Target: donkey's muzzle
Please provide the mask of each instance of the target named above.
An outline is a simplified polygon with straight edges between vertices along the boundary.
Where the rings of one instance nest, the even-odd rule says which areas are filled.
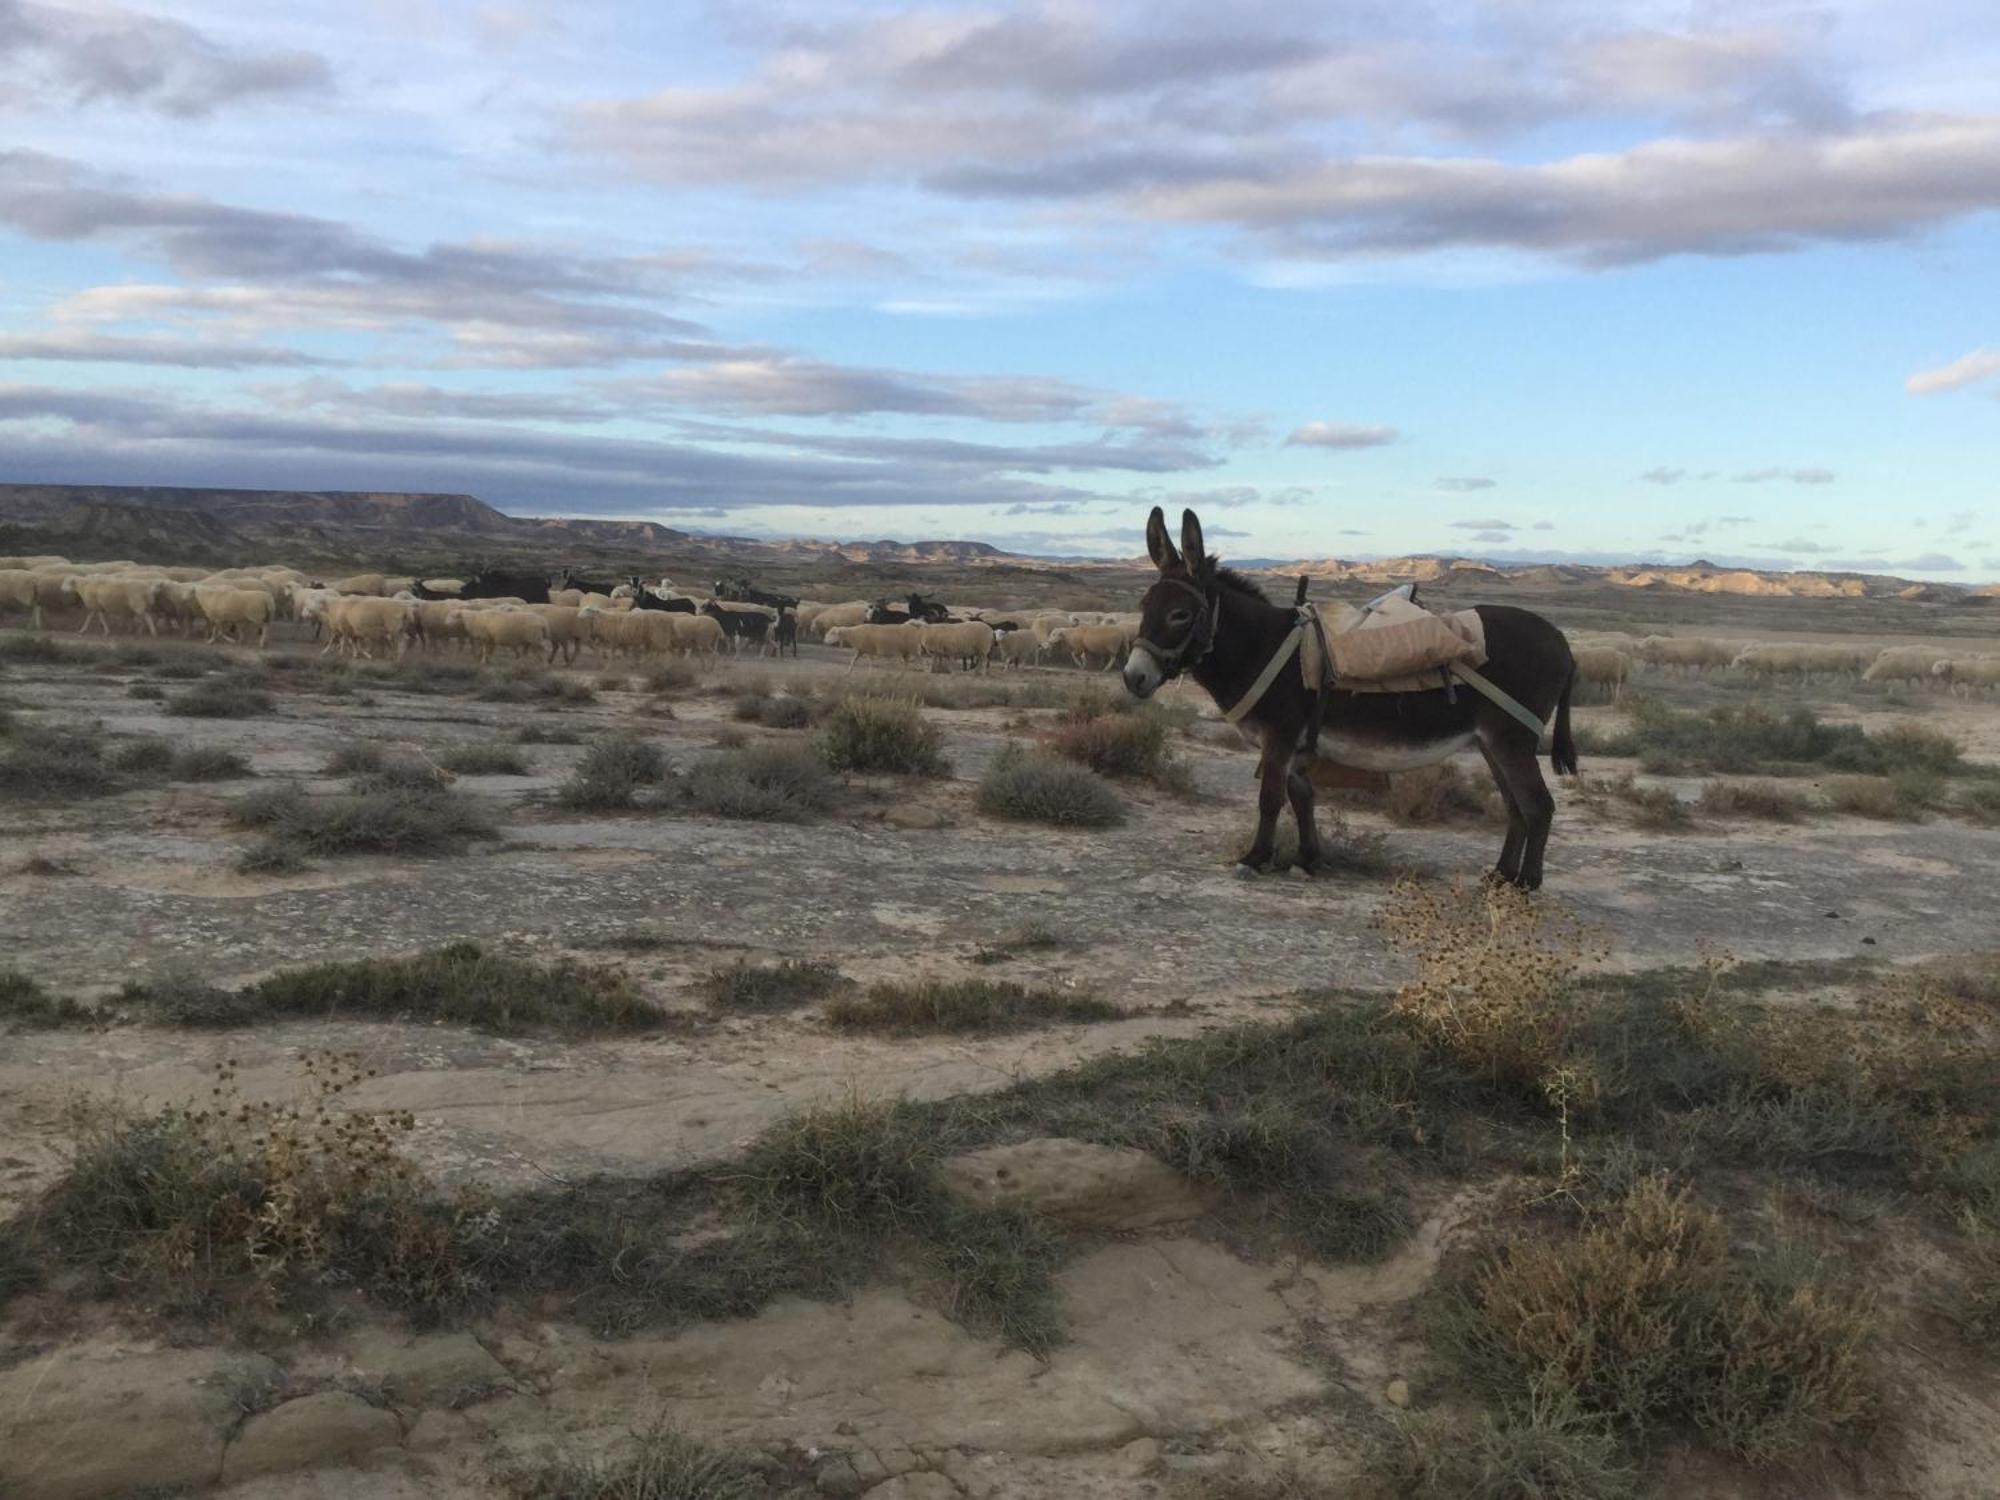
[[[1148,699],[1165,681],[1165,673],[1151,653],[1142,647],[1134,646],[1122,671],[1124,685],[1137,699]]]

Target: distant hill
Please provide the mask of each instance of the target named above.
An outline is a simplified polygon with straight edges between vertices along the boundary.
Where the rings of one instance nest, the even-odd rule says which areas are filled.
[[[695,579],[757,568],[798,580],[916,576],[902,571],[1089,575],[1151,568],[1143,557],[1103,560],[1025,557],[976,540],[834,541],[705,536],[644,520],[509,516],[471,494],[0,484],[0,552],[56,551],[85,560],[122,557],[161,562],[221,563],[258,557],[309,566],[355,563],[401,571],[455,571],[483,561],[566,562],[582,567],[690,572]],[[1784,598],[1899,597],[1913,602],[1986,605],[1995,592],[1864,574],[1762,572],[1698,562],[1685,566],[1498,565],[1472,558],[1422,555],[1382,560],[1238,560],[1250,569],[1364,587],[1412,582],[1548,592],[1587,587]]]

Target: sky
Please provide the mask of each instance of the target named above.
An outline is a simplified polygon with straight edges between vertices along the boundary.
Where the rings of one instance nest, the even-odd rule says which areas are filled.
[[[199,0],[149,7],[0,0],[0,481],[468,491],[512,513],[632,517],[733,535],[975,540],[1051,555],[1134,556],[1150,505],[1197,508],[1213,551],[1250,559],[1446,555],[1875,570],[1968,583],[2000,578],[2000,16],[1990,0],[1812,4],[1761,0],[1316,0],[1090,0],[914,6],[799,0],[655,4],[454,0]]]

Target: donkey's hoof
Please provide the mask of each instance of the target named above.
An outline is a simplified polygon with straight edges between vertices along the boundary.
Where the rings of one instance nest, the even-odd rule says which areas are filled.
[[[1233,873],[1235,878],[1240,880],[1251,881],[1258,879],[1261,873],[1257,867],[1247,862],[1239,862],[1235,867]]]

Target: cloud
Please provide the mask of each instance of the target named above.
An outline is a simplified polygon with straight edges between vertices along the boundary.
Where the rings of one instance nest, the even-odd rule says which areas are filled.
[[[1476,533],[1472,540],[1483,542],[1505,543],[1514,540],[1511,531],[1495,530],[1488,530]]]
[[[1644,482],[1662,485],[1672,485],[1681,481],[1687,474],[1686,469],[1676,468],[1656,467],[1641,474],[1639,478]]]
[[[1768,467],[1755,470],[1740,472],[1732,476],[1734,482],[1753,484],[1781,481],[1802,485],[1825,485],[1834,482],[1836,477],[1832,470],[1818,467],[1792,468]]]
[[[1717,525],[1726,526],[1738,526],[1752,523],[1755,518],[1745,515],[1720,515],[1713,518]]]
[[[1555,529],[1555,524],[1551,522],[1543,521],[1534,524],[1533,529],[1537,531],[1550,531]]]
[[[1512,522],[1498,519],[1471,519],[1450,523],[1453,528],[1477,531],[1495,531],[1506,532],[1518,529]]]
[[[191,282],[232,284],[183,286],[124,283],[75,293],[56,308],[60,317],[104,321],[207,316],[235,328],[304,327],[385,330],[415,320],[441,323],[488,355],[510,337],[589,336],[602,354],[626,351],[694,358],[715,354],[699,324],[661,312],[654,304],[675,294],[689,274],[687,260],[654,256],[613,258],[495,242],[441,242],[413,252],[326,218],[235,207],[206,198],[148,192],[64,158],[26,151],[0,152],[0,222],[31,238],[62,243],[111,242],[155,256]]]
[[[1465,493],[1495,488],[1498,482],[1492,478],[1475,476],[1443,477],[1434,481],[1435,488],[1446,492]]]
[[[1084,423],[1166,439],[1197,440],[1211,431],[1177,404],[1088,388],[1064,380],[1030,376],[961,376],[846,365],[774,351],[743,351],[682,368],[604,385],[603,390],[636,409],[648,406],[698,410],[733,416],[851,417],[867,414],[898,414],[972,419],[1000,423]]]
[[[305,51],[261,51],[228,47],[185,22],[114,8],[85,11],[32,3],[28,0],[0,0],[0,75],[13,93],[81,104],[106,102],[144,109],[180,119],[200,118],[232,105],[325,94],[332,88],[332,73],[324,57]]]
[[[1965,571],[1966,564],[1950,555],[1933,552],[1929,552],[1891,564],[1892,568],[1921,572],[1946,572]]]
[[[1659,139],[1614,152],[1591,152],[1541,164],[1479,157],[1329,156],[1288,169],[1244,171],[1140,189],[1125,195],[1130,211],[1159,221],[1233,227],[1254,235],[1271,251],[1299,260],[1413,254],[1470,249],[1523,251],[1597,268],[1638,264],[1678,255],[1736,256],[1797,250],[1813,244],[1896,239],[1916,230],[2000,207],[2000,115],[1927,115],[1871,120],[1845,132],[1761,134],[1714,140]]]
[[[800,195],[881,182],[962,198],[1086,201],[1111,217],[1237,226],[1279,253],[1302,257],[1417,253],[1466,247],[1520,249],[1605,265],[1682,252],[1734,254],[1833,239],[1888,236],[1992,206],[1987,116],[1857,117],[1816,22],[1664,30],[1524,6],[1489,8],[1471,25],[1452,7],[1374,8],[1362,22],[1346,8],[1277,3],[1233,10],[1066,0],[1001,12],[927,8],[899,14],[751,9],[752,20],[730,26],[747,64],[734,74],[581,104],[566,119],[567,144],[654,183]],[[1633,147],[1542,162],[1460,149],[1565,122],[1614,121]],[[1691,136],[1645,139],[1667,122]]]
[[[63,330],[42,334],[0,335],[0,360],[115,363],[201,369],[233,370],[264,367],[306,367],[339,363],[291,349],[259,344],[214,342],[196,339],[145,337],[120,337],[79,330]]]
[[[551,431],[487,421],[408,421],[372,413],[379,404],[413,398],[390,393],[321,412],[310,397],[278,411],[234,410],[175,402],[139,393],[0,385],[0,426],[20,424],[6,444],[10,475],[23,482],[180,483],[258,487],[289,484],[308,466],[318,483],[347,488],[474,490],[498,501],[601,513],[673,504],[725,505],[733,508],[1036,504],[1107,498],[1043,476],[1111,471],[1161,473],[1208,461],[1161,443],[1111,442],[1009,446],[927,438],[846,437],[727,428],[688,442]],[[496,416],[502,407],[468,394],[420,391],[422,401],[452,416]],[[327,394],[337,403],[350,394],[341,387]]]
[[[1912,394],[1925,395],[1955,390],[1981,381],[2000,373],[2000,350],[1979,348],[1943,366],[1914,373],[1905,380],[1905,390]]]
[[[1293,430],[1285,440],[1287,446],[1310,446],[1337,449],[1357,449],[1387,445],[1396,442],[1399,436],[1397,429],[1391,426],[1352,424],[1313,420]]]

